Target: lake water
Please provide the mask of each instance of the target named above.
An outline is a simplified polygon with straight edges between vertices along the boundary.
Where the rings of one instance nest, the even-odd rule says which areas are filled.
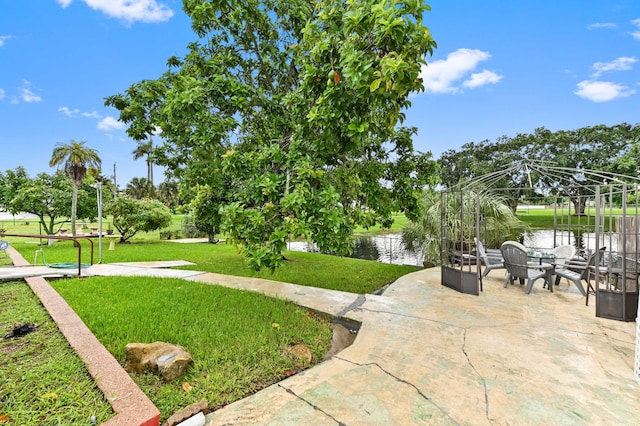
[[[543,250],[548,250],[556,246],[563,245],[571,245],[575,246],[579,249],[587,249],[593,251],[596,247],[596,237],[595,233],[582,233],[579,247],[576,243],[576,238],[573,232],[563,231],[555,231],[555,246],[554,243],[554,230],[538,230],[529,235],[525,236],[523,244],[527,247]],[[599,247],[607,247],[609,251],[618,251],[617,233],[601,233]]]
[[[374,260],[385,263],[406,265],[423,266],[423,257],[418,253],[407,250],[403,243],[400,234],[385,234],[373,236],[360,236],[354,238],[354,253],[349,257],[368,260]],[[523,244],[527,247],[539,250],[549,250],[556,246],[569,244],[576,246],[576,239],[573,232],[563,231],[555,231],[555,246],[554,242],[554,230],[539,230],[525,236]],[[288,249],[293,251],[312,252],[319,252],[315,244],[302,241],[288,242]],[[605,246],[611,251],[617,251],[617,238],[615,233],[606,233],[601,236],[599,247]],[[596,246],[595,233],[583,233],[581,237],[581,246],[577,249],[587,249],[593,251]]]
[[[354,238],[354,253],[349,257],[368,260],[376,260],[380,262],[386,263],[406,265],[423,266],[423,259],[418,253],[412,252],[406,249],[404,245],[400,234],[383,234],[385,235],[367,236],[359,236]],[[288,243],[288,249],[293,251],[314,252],[318,252],[317,247],[312,243],[296,241]]]

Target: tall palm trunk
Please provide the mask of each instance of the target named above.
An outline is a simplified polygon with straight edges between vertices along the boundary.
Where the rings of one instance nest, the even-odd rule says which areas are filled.
[[[72,235],[76,237],[76,225],[77,205],[77,201],[78,187],[74,182],[72,194],[72,204],[71,221]]]
[[[148,180],[151,185],[153,185],[153,164],[149,156],[147,157],[148,175]]]

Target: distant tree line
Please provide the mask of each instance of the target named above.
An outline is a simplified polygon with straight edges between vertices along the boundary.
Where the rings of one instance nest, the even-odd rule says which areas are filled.
[[[141,231],[149,231],[169,226],[171,219],[170,210],[164,201],[148,197],[134,198],[125,193],[115,197],[113,182],[100,176],[88,175],[84,177],[74,191],[74,180],[66,174],[65,170],[58,170],[52,174],[40,173],[34,177],[30,177],[24,167],[20,166],[12,170],[0,171],[0,208],[14,214],[25,212],[37,216],[43,234],[55,234],[70,221],[72,214],[74,192],[77,198],[76,205],[76,218],[94,223],[97,219],[96,181],[101,180],[104,212],[111,216],[112,223],[121,237],[121,241],[126,241]],[[157,194],[163,194],[163,188],[172,186],[167,182],[166,185],[160,185]]]
[[[484,175],[498,172],[517,162],[525,164],[527,160],[538,161],[546,161],[551,166],[569,169],[598,171],[636,177],[640,176],[640,125],[622,123],[611,126],[601,125],[581,128],[574,130],[561,130],[553,132],[544,128],[538,128],[531,134],[519,134],[514,137],[503,136],[494,141],[470,142],[457,149],[452,149],[443,153],[438,161],[442,186],[449,188],[463,182],[467,182]],[[496,188],[513,189],[503,192],[513,210],[517,207],[518,200],[527,196],[536,196],[535,187],[545,186],[551,194],[562,194],[569,197],[577,203],[576,207],[578,212],[583,212],[584,207],[576,200],[583,200],[583,174],[579,173],[564,175],[569,181],[561,182],[552,175],[529,173],[506,173],[493,183]],[[596,176],[592,176],[592,184],[605,183],[606,177],[601,177],[599,183]]]

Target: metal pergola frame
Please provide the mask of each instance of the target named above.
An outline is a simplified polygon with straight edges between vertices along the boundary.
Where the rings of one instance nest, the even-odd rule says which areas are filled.
[[[441,234],[440,238],[442,284],[464,293],[479,295],[482,290],[481,266],[474,252],[474,237],[484,242],[487,235],[487,223],[486,208],[482,204],[483,195],[489,193],[496,195],[516,192],[516,202],[522,201],[526,192],[548,198],[554,207],[553,232],[553,246],[572,242],[576,244],[578,252],[588,253],[607,247],[606,254],[600,263],[593,268],[596,294],[596,316],[626,321],[634,321],[638,310],[638,278],[640,274],[640,238],[638,229],[640,221],[639,197],[640,179],[613,173],[560,167],[548,162],[526,160],[514,163],[503,170],[487,174],[442,191],[441,198]],[[586,213],[586,224],[573,225],[571,220],[564,219]],[[513,187],[500,187],[506,175],[521,184]],[[583,235],[588,231],[589,238],[583,241]],[[583,210],[577,212],[576,205]]]

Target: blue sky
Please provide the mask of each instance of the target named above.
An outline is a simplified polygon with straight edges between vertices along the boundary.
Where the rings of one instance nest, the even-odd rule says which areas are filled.
[[[408,112],[405,124],[418,127],[415,149],[432,152],[435,158],[448,149],[460,147],[463,143],[533,132],[538,126],[557,131],[601,124],[640,123],[640,2],[636,0],[544,0],[534,1],[470,0],[426,0],[432,7],[425,20],[439,46],[423,71],[426,91],[412,97],[413,106]],[[178,0],[0,0],[0,171],[23,165],[31,175],[54,171],[47,165],[55,142],[83,141],[100,152],[105,175],[112,175],[115,163],[120,188],[134,177],[146,177],[145,161],[133,161],[131,152],[137,145],[126,136],[124,125],[118,122],[116,109],[104,107],[104,97],[121,92],[138,80],[158,78],[165,70],[168,57],[185,54],[187,43],[196,39]],[[155,171],[156,184],[163,180],[160,168]]]

